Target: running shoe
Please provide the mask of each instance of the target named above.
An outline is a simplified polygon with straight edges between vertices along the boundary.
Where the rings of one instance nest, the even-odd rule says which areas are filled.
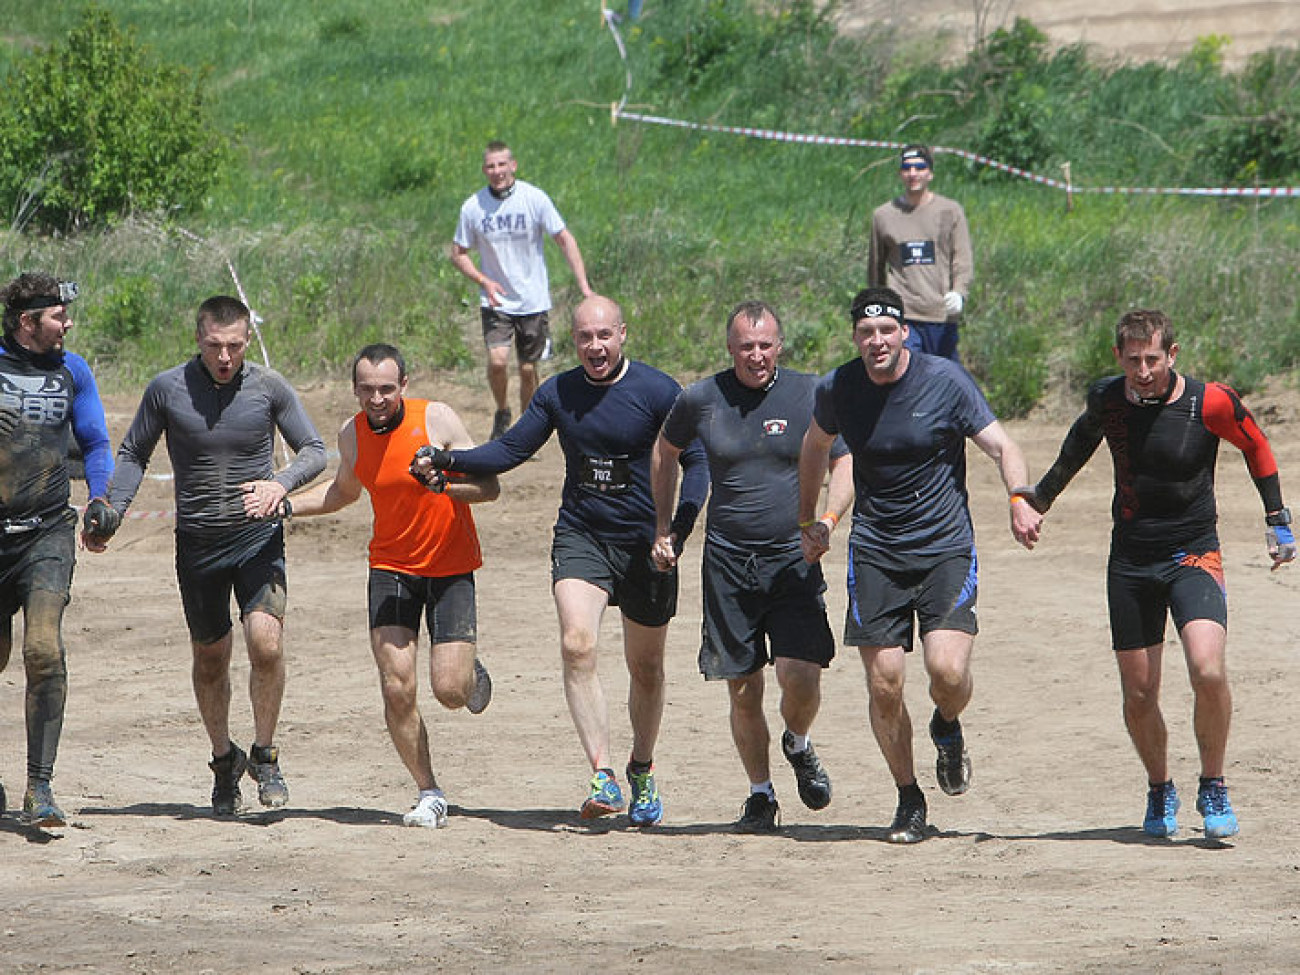
[[[782,751],[795,772],[800,798],[809,809],[821,810],[830,804],[832,793],[831,782],[810,741],[805,751],[795,752],[791,750],[793,734],[787,729],[782,736]]]
[[[629,820],[633,826],[652,826],[658,824],[663,816],[663,804],[657,788],[653,769],[642,772],[634,772],[630,763],[626,770],[626,775],[630,786],[631,798],[628,811]]]
[[[936,772],[937,781],[944,793],[954,796],[963,794],[969,789],[971,778],[971,761],[965,746],[963,733],[959,721],[954,721],[955,731],[942,735],[936,732],[936,723],[943,721],[939,711],[936,707],[932,717],[929,728],[931,737],[937,749]]]
[[[624,809],[623,795],[611,769],[598,769],[590,781],[590,794],[581,807],[580,813],[581,819],[590,819],[620,812]]]
[[[1149,789],[1147,807],[1142,829],[1147,835],[1155,837],[1168,837],[1176,834],[1178,826],[1176,817],[1181,805],[1175,786],[1172,781],[1151,785]]]
[[[896,844],[914,844],[923,841],[928,834],[927,817],[927,808],[924,796],[918,788],[907,794],[900,793],[899,803],[887,836],[888,842]]]
[[[214,782],[211,797],[213,811],[216,816],[231,816],[237,814],[242,806],[242,796],[239,785],[240,780],[247,770],[247,755],[237,746],[232,743],[229,753],[219,758],[215,758],[208,764],[214,775]]]
[[[493,686],[489,672],[476,657],[474,665],[474,672],[475,686],[466,703],[466,709],[473,714],[480,714],[487,708],[492,698]]]
[[[247,766],[247,774],[258,784],[258,794],[261,805],[268,807],[282,807],[288,802],[289,794],[286,783],[278,765],[278,748],[274,746],[263,748],[254,744]]]
[[[780,818],[778,802],[766,793],[751,793],[745,802],[740,817],[733,826],[733,832],[744,834],[759,834],[776,832],[779,828]]]
[[[44,780],[29,780],[23,803],[23,819],[30,825],[40,827],[61,827],[66,825],[66,818],[63,812],[55,802],[50,783]]]
[[[491,433],[489,439],[494,440],[499,438],[509,429],[512,417],[510,409],[504,408],[496,410],[494,417]]]
[[[1210,838],[1224,838],[1236,835],[1239,831],[1239,823],[1230,802],[1225,784],[1222,779],[1213,779],[1200,785],[1196,804],[1197,811],[1204,817],[1204,827],[1205,835]]]
[[[0,783],[0,816],[2,816],[6,810],[7,802],[7,797],[3,785]]]
[[[448,804],[441,790],[428,793],[422,793],[416,805],[403,816],[403,824],[411,827],[440,828],[446,825],[448,816]]]

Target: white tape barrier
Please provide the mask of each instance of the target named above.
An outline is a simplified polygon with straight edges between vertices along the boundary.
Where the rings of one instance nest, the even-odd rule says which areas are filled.
[[[617,27],[617,16],[602,7],[603,19],[613,37],[625,68],[625,89],[621,99],[611,106],[611,122],[622,120],[796,144],[899,150],[908,143],[889,140],[877,140],[799,133],[752,127],[716,125],[626,111],[625,107],[631,90],[632,77],[625,46]],[[1163,187],[1083,186],[1074,184],[1069,177],[1069,164],[1065,164],[1066,178],[1061,180],[1028,171],[967,150],[934,145],[932,153],[951,155],[1041,185],[1073,194],[1186,196],[1236,198],[1300,198],[1300,187]]]

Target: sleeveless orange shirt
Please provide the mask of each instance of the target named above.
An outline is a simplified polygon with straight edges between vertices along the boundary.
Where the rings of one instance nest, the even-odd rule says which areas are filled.
[[[418,448],[429,444],[425,421],[429,400],[405,399],[405,414],[398,428],[380,435],[371,430],[363,412],[353,418],[357,444],[355,474],[369,493],[373,514],[373,533],[369,548],[369,563],[372,568],[434,578],[473,572],[482,565],[481,551],[469,505],[430,491],[409,474],[409,466]]]

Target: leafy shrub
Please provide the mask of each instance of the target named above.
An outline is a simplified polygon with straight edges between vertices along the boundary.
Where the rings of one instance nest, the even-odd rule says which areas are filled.
[[[107,292],[95,309],[95,318],[98,329],[115,342],[135,339],[154,332],[154,309],[158,306],[159,290],[158,285],[152,278],[131,275],[117,278],[108,285]]]
[[[153,62],[131,33],[122,33],[107,10],[91,5],[77,28],[61,44],[35,52],[17,65],[0,106],[0,202],[21,226],[29,219],[48,229],[67,230],[104,221],[132,210],[168,210],[198,207],[215,178],[227,151],[210,122],[199,79],[184,68]]]

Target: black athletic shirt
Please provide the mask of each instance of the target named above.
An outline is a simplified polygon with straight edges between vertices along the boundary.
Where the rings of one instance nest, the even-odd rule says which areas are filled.
[[[453,451],[453,469],[470,474],[497,474],[514,468],[534,455],[556,431],[567,464],[557,524],[582,530],[614,544],[652,543],[656,524],[650,481],[650,456],[664,420],[681,390],[679,384],[667,374],[642,363],[628,360],[625,373],[613,383],[593,383],[580,366],[552,377],[540,386],[519,421],[498,439],[468,450]],[[708,492],[708,469],[702,445],[695,441],[679,457],[683,473],[681,493],[673,527],[680,542],[688,536]]]
[[[1105,439],[1111,451],[1114,473],[1112,549],[1137,559],[1159,559],[1185,550],[1208,551],[1218,548],[1214,476],[1219,440],[1226,439],[1243,452],[1267,512],[1283,507],[1276,463],[1267,440],[1236,392],[1226,385],[1184,377],[1184,392],[1175,401],[1144,406],[1131,403],[1125,394],[1123,375],[1101,379],[1090,388],[1084,413],[1076,420],[1064,440],[1058,458],[1037,484],[1036,495],[1049,506]]]
[[[707,539],[724,545],[794,551],[801,547],[798,520],[798,465],[802,441],[811,421],[814,393],[820,377],[782,368],[764,389],[753,389],[740,382],[731,368],[687,386],[671,410],[662,430],[665,439],[680,450],[698,437],[707,452],[711,486],[708,508]],[[838,458],[848,450],[838,438],[831,453]]]

